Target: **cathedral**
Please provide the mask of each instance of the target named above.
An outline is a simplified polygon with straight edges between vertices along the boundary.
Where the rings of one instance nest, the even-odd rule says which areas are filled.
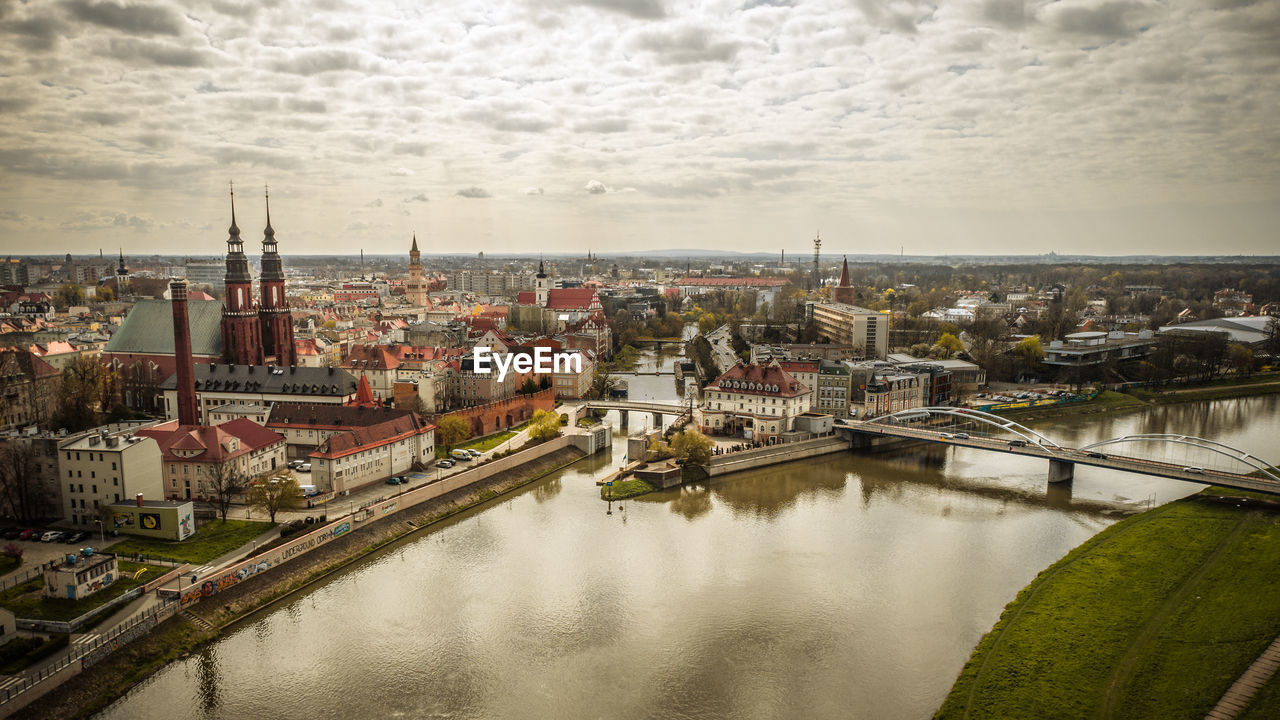
[[[269,195],[266,196],[266,224],[262,246],[261,273],[259,284],[260,301],[252,297],[252,278],[235,217],[233,190],[231,197],[231,219],[226,260],[225,295],[221,324],[223,361],[234,364],[251,365],[276,364],[289,367],[296,364],[292,319],[285,296],[285,278],[269,211]]]
[[[417,245],[415,232],[410,251],[409,276],[405,284],[405,301],[411,305],[422,306],[428,305],[428,283],[424,277],[420,257],[420,252]]]

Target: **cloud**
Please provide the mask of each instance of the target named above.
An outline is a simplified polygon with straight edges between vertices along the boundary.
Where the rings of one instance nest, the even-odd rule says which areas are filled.
[[[630,125],[630,121],[626,118],[620,117],[608,117],[606,118],[599,118],[576,123],[573,127],[574,132],[605,133],[614,133],[623,132],[629,129]]]
[[[60,34],[65,31],[65,26],[62,21],[50,15],[35,15],[22,19],[6,19],[0,26],[0,32],[13,38],[18,45],[25,50],[32,52],[42,52],[52,49],[56,44]]]
[[[406,198],[401,202],[408,203],[418,202],[425,203],[430,201],[425,193],[420,193],[414,196]]]
[[[492,196],[489,192],[482,188],[474,186],[460,189],[455,193],[459,197],[480,199],[481,198],[491,198]]]
[[[373,208],[378,208],[382,207],[384,203],[381,198],[377,198],[372,201],[366,204],[366,207]]]
[[[311,48],[298,51],[271,64],[272,69],[278,72],[309,76],[330,72],[343,71],[376,72],[383,67],[383,62],[357,51],[331,48]]]
[[[591,7],[611,11],[639,19],[658,19],[665,16],[666,12],[660,0],[579,0],[580,4]]]
[[[164,6],[137,2],[125,4],[107,1],[93,2],[86,0],[66,0],[63,5],[72,17],[89,23],[135,35],[165,35],[176,36],[183,33],[184,23],[181,16],[171,8]]]
[[[211,54],[204,50],[163,41],[132,38],[111,38],[107,44],[98,51],[101,55],[130,63],[145,61],[158,66],[181,67],[199,67],[211,64],[212,60]]]
[[[76,232],[101,230],[106,229],[131,229],[137,231],[149,230],[157,225],[155,219],[149,216],[131,214],[123,212],[100,211],[96,212],[81,211],[76,213],[61,223],[60,227],[64,230]]]
[[[607,186],[602,182],[598,180],[592,179],[586,183],[583,189],[586,193],[594,195],[605,194],[612,192],[612,189]]]
[[[690,24],[645,27],[632,35],[626,43],[628,48],[634,52],[646,52],[652,54],[657,61],[664,64],[688,64],[706,62],[726,62],[732,60],[744,46],[744,42],[719,36],[715,29]]]
[[[1088,5],[1081,2],[1061,2],[1045,10],[1049,22],[1059,30],[1069,33],[1115,39],[1135,36],[1150,18],[1150,10],[1146,5],[1126,0],[1110,0],[1096,5]]]
[[[523,189],[522,192],[525,195],[535,196],[538,195],[544,195],[544,189],[539,186],[530,186]]]
[[[389,174],[393,176],[401,177],[405,177],[414,175],[413,170],[403,167],[399,167],[389,172]]]

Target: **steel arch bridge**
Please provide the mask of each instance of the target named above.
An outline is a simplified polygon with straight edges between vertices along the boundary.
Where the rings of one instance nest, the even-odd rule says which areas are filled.
[[[1079,448],[1065,447],[1046,435],[1004,417],[978,410],[950,407],[924,407],[900,411],[866,421],[844,421],[835,426],[854,435],[870,436],[870,445],[876,444],[877,438],[895,438],[931,442],[1047,459],[1049,463],[1049,481],[1053,482],[1072,479],[1076,463],[1187,481],[1280,494],[1280,468],[1252,454],[1218,441],[1181,434],[1151,434],[1129,435],[1093,443]],[[1241,472],[1192,466],[1144,457],[1100,452],[1103,448],[1142,444],[1188,447],[1226,458]],[[938,419],[943,417],[961,419],[1017,436],[1001,438],[969,435],[961,432],[945,432],[943,427],[918,424],[922,420]],[[851,446],[857,446],[856,438],[851,437]]]

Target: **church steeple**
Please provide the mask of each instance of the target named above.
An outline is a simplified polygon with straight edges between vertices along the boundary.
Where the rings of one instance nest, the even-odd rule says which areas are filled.
[[[229,228],[229,237],[227,242],[229,246],[242,244],[240,237],[240,230],[237,225],[235,216],[234,197],[234,189],[233,184],[229,184],[230,188],[231,218],[231,224]],[[229,247],[230,252],[235,250]]]

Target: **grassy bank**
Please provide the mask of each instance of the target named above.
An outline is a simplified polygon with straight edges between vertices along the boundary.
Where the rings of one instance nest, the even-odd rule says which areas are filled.
[[[1146,403],[1132,395],[1111,391],[1102,391],[1089,401],[1061,404],[1031,408],[993,411],[997,414],[1020,422],[1048,418],[1109,413],[1130,411],[1147,407]]]
[[[1144,402],[1152,404],[1167,404],[1225,399],[1236,397],[1260,395],[1280,392],[1280,374],[1268,373],[1245,378],[1233,377],[1194,387],[1167,386],[1160,388],[1133,388],[1127,392]]]
[[[601,499],[623,500],[656,491],[658,488],[644,480],[633,478],[613,482],[612,488],[601,485],[600,490]]]
[[[35,578],[25,583],[6,589],[0,596],[0,605],[14,613],[19,618],[59,621],[69,621],[114,600],[129,591],[166,572],[169,568],[119,561],[119,578],[111,585],[81,600],[44,597],[43,578]],[[146,571],[135,577],[141,569]]]
[[[1280,579],[1273,571],[1280,559],[1280,514],[1201,495],[1166,505],[1116,523],[1044,571],[1010,603],[990,633],[979,644],[935,717],[939,718],[1201,718],[1280,631]],[[1280,705],[1274,705],[1267,717],[1278,716]]]
[[[465,488],[370,523],[292,562],[274,568],[250,582],[241,583],[217,595],[217,602],[202,602],[185,611],[213,625],[217,630],[205,631],[181,614],[162,624],[159,628],[77,676],[23,710],[24,716],[32,719],[85,718],[97,712],[169,662],[198,650],[200,645],[216,638],[224,628],[314,585],[334,573],[410,535],[567,467],[583,457],[579,450],[563,449]]]
[[[181,542],[175,542],[144,538],[129,539],[111,547],[111,551],[121,556],[138,554],[196,564],[203,563],[243,546],[273,527],[271,523],[230,519],[208,521],[199,526],[193,537]]]

